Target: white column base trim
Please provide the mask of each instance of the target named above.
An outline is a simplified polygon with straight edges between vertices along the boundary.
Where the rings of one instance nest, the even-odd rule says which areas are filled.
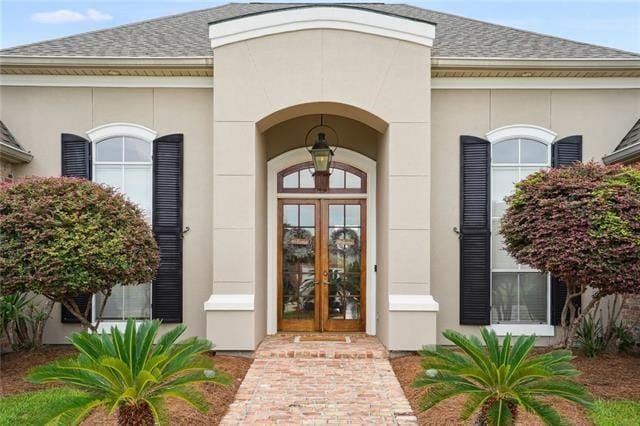
[[[389,311],[414,311],[437,312],[439,309],[439,304],[435,301],[431,295],[409,295],[391,294],[389,297]]]
[[[541,337],[551,337],[555,336],[555,328],[553,325],[543,324],[493,324],[488,327],[495,331],[498,336],[504,336],[508,333],[518,336],[521,335],[534,335]]]
[[[254,294],[212,294],[208,300],[204,304],[204,311],[254,311]]]

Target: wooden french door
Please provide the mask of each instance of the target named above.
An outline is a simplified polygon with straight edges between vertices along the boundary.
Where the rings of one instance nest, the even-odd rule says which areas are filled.
[[[284,331],[364,331],[366,314],[366,200],[325,199],[280,199],[278,205],[278,329]]]

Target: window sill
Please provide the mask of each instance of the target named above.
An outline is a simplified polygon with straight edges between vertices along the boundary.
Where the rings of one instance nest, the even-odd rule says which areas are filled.
[[[124,333],[126,328],[127,320],[108,320],[106,321],[101,321],[96,332],[100,333],[105,332],[110,333],[112,326]],[[136,320],[136,329],[139,328],[143,321],[144,320]]]
[[[555,336],[555,328],[553,325],[543,324],[493,324],[488,327],[495,331],[498,336],[504,336],[508,333],[518,336],[521,335],[534,335],[541,337],[551,337]]]

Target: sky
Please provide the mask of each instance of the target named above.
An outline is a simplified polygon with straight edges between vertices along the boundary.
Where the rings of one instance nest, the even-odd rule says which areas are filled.
[[[491,0],[407,1],[397,0],[388,2],[406,3],[443,12],[561,37],[640,53],[640,0]],[[187,11],[213,7],[228,2],[198,0],[101,0],[91,1],[69,0],[0,0],[0,48],[8,47],[95,30]]]

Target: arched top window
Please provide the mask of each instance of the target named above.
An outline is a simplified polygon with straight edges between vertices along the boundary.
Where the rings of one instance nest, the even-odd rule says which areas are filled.
[[[313,174],[313,163],[310,161],[292,166],[278,173],[278,193],[314,193],[318,192],[315,186],[315,180]],[[334,161],[332,164],[328,193],[366,193],[367,190],[366,173],[352,166]]]

